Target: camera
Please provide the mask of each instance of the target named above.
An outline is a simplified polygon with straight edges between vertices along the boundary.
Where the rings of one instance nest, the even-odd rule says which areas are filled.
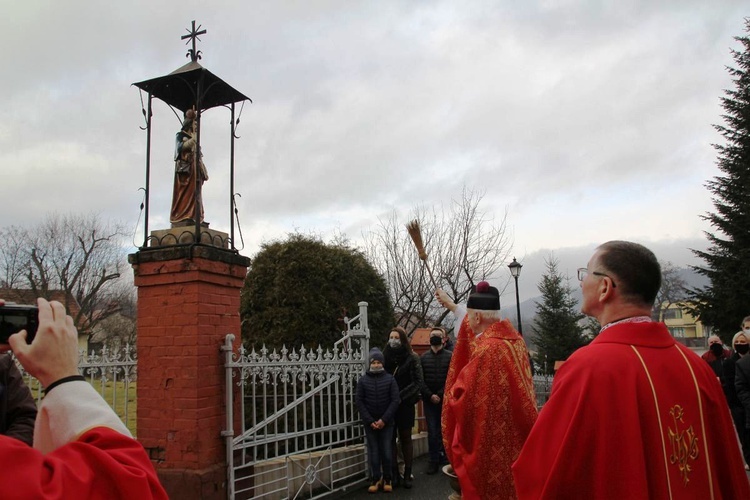
[[[39,323],[38,314],[38,307],[34,305],[22,305],[11,303],[7,303],[0,307],[0,344],[8,344],[8,338],[13,334],[25,329],[27,333],[27,343],[30,344],[34,338],[38,328]]]

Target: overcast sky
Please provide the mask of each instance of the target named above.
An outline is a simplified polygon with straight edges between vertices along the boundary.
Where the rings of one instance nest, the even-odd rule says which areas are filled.
[[[255,101],[243,108],[236,147],[236,182],[245,255],[253,256],[260,244],[296,230],[328,237],[339,232],[357,244],[363,232],[395,208],[406,220],[413,205],[450,203],[464,188],[486,190],[482,208],[500,218],[507,208],[515,255],[524,263],[521,298],[534,295],[544,256],[554,249],[566,270],[585,265],[594,245],[613,238],[640,241],[679,266],[694,262],[688,249],[705,247],[702,231],[710,229],[699,217],[713,207],[704,183],[718,173],[712,144],[722,140],[711,125],[721,123],[720,95],[733,85],[725,67],[734,64],[729,50],[741,48],[732,37],[744,34],[743,17],[750,15],[747,1],[542,1],[416,1],[176,2],[18,1],[1,0],[0,40],[3,51],[4,120],[0,123],[1,193],[4,224],[32,225],[51,212],[97,212],[136,227],[145,179],[145,135],[139,90],[130,84],[166,74],[186,63],[183,35],[193,19],[208,31],[199,44],[203,65]],[[217,107],[204,113],[202,144],[211,179],[204,187],[206,219],[214,229],[229,231],[229,111]],[[166,104],[154,104],[150,229],[167,228],[172,187],[174,135],[180,124]]]

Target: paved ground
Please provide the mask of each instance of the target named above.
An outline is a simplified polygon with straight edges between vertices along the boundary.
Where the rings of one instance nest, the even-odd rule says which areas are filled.
[[[367,499],[371,500],[376,497],[389,496],[396,496],[401,499],[415,499],[446,500],[453,491],[449,484],[449,478],[440,472],[433,475],[427,475],[426,472],[428,464],[428,455],[422,455],[414,460],[413,474],[414,478],[412,489],[395,488],[393,493],[386,493],[380,492],[376,494],[370,494],[366,491],[369,484],[363,484],[349,492],[337,497],[342,499],[351,500]]]
[[[411,499],[445,500],[452,493],[447,476],[440,473],[433,475],[427,475],[425,472],[427,468],[427,454],[415,459],[413,488],[409,490],[401,488],[395,488],[392,494],[387,494],[380,492],[376,494],[370,494],[366,491],[369,484],[363,484],[350,491],[335,498],[349,500],[358,500],[371,499],[385,495],[388,496],[397,496],[398,498]],[[748,479],[750,482],[750,472],[748,472]]]
[[[363,484],[355,488],[350,492],[342,494],[336,498],[348,500],[358,500],[371,499],[385,495],[388,496],[397,496],[398,498],[413,499],[445,500],[453,491],[450,487],[448,477],[441,473],[433,475],[428,475],[425,473],[427,468],[427,455],[423,455],[415,459],[413,475],[414,475],[413,488],[409,490],[402,488],[397,488],[390,494],[380,492],[376,494],[370,494],[366,491],[369,484]],[[750,472],[747,472],[748,479],[750,482]]]

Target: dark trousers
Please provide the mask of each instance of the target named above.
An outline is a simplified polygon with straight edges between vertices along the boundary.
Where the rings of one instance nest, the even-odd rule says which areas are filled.
[[[750,464],[750,430],[746,426],[745,409],[741,406],[732,406],[730,410],[740,442],[743,456],[745,463]]]
[[[394,428],[393,423],[379,430],[372,429],[368,424],[364,426],[365,430],[366,442],[369,466],[372,480],[375,481],[383,477],[386,481],[391,481],[392,461],[392,443]]]
[[[445,463],[447,461],[443,444],[441,424],[442,402],[434,404],[428,400],[423,402],[424,413],[427,425],[428,435],[428,440],[429,462],[437,464]]]

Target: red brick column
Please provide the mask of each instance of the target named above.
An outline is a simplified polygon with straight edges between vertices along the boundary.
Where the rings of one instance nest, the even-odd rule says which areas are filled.
[[[220,348],[227,333],[232,333],[240,339],[240,293],[250,260],[230,251],[207,246],[181,247],[175,246],[143,250],[128,257],[135,274],[135,284],[138,288],[137,349],[138,356],[137,403],[137,437],[149,453],[170,498],[226,498],[226,462],[225,447],[221,432],[225,427],[224,362]]]

